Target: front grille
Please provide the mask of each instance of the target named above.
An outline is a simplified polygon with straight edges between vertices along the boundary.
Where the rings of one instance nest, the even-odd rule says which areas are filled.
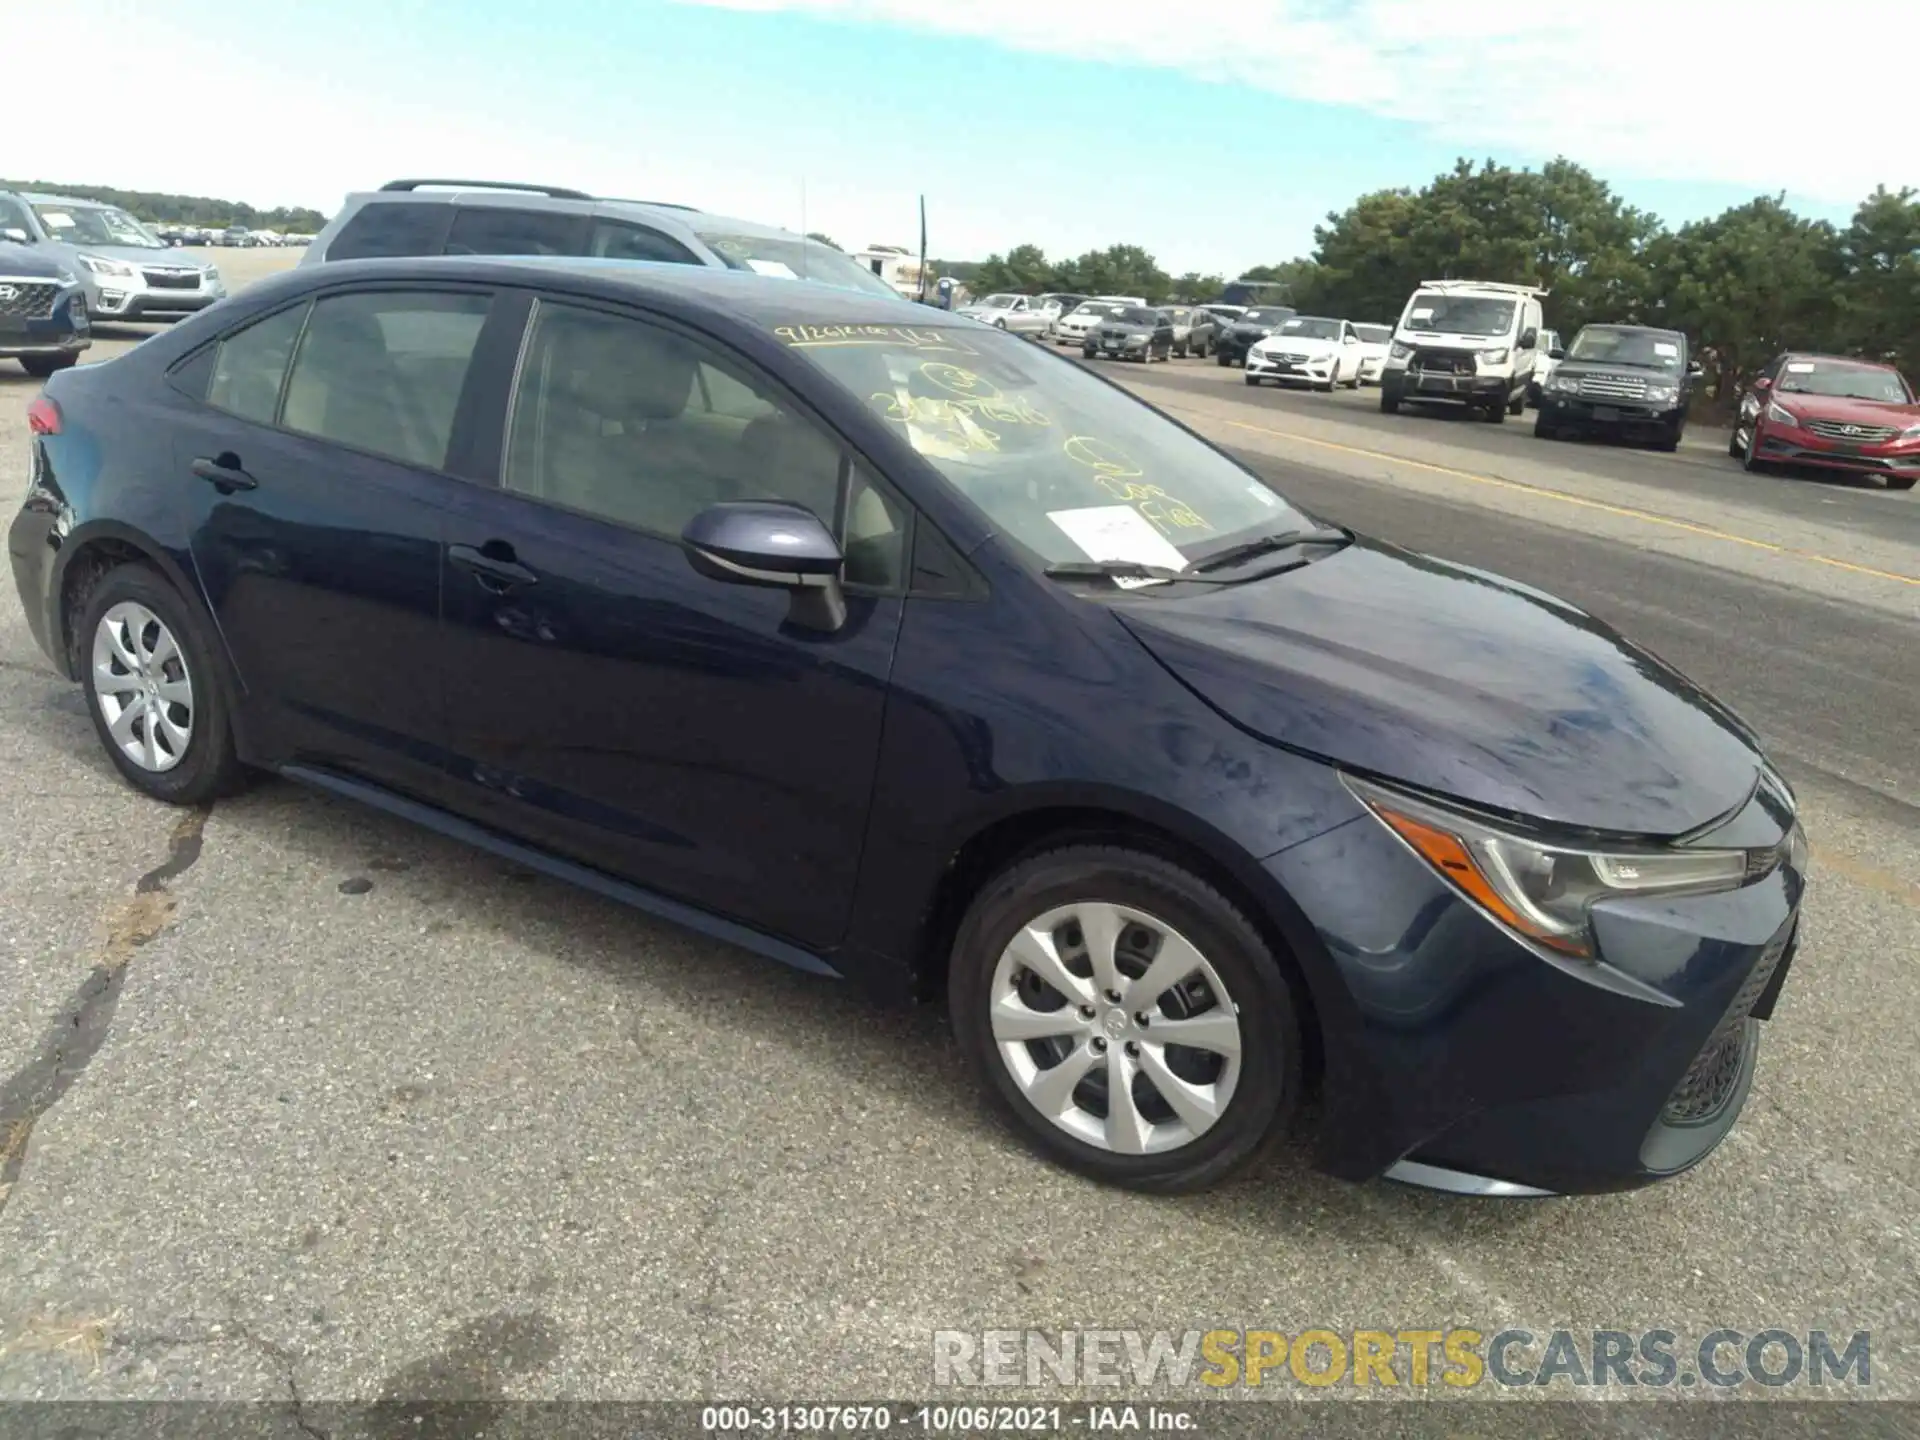
[[[163,270],[149,269],[142,272],[149,288],[164,289],[195,290],[201,289],[200,272],[192,270]]]
[[[13,281],[0,279],[0,316],[30,319],[45,319],[51,316],[59,287],[52,283],[25,280]]]
[[[1790,947],[1797,921],[1790,920],[1764,951],[1735,996],[1727,1012],[1666,1102],[1661,1118],[1668,1124],[1690,1124],[1711,1116],[1723,1106],[1738,1081],[1751,1011]]]
[[[1882,444],[1892,439],[1900,432],[1894,427],[1863,425],[1836,421],[1815,419],[1806,422],[1806,428],[1812,433],[1827,439],[1859,444]]]
[[[1470,375],[1476,373],[1476,364],[1473,356],[1464,352],[1441,350],[1416,350],[1410,361],[1410,369],[1430,373]]]
[[[1604,375],[1581,376],[1579,383],[1579,394],[1585,398],[1640,400],[1645,398],[1648,382],[1642,377]]]

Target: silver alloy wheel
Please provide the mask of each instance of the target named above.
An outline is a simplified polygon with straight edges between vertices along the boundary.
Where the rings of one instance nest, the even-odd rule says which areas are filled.
[[[1202,1137],[1226,1113],[1240,1076],[1242,1040],[1238,1008],[1207,958],[1168,924],[1140,909],[1103,902],[1083,902],[1054,908],[1028,922],[1007,945],[996,966],[990,991],[990,1026],[1001,1058],[1022,1095],[1040,1114],[1079,1140],[1116,1154],[1164,1154]]]
[[[92,653],[92,685],[110,736],[126,757],[143,770],[160,774],[173,768],[185,755],[193,735],[194,705],[192,681],[183,652],[161,619],[141,603],[126,601],[110,607],[96,627]]]

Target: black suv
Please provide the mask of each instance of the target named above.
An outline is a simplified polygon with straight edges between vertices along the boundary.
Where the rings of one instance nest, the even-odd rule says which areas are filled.
[[[1280,306],[1260,306],[1248,309],[1221,330],[1215,341],[1216,363],[1221,366],[1244,364],[1247,353],[1253,345],[1275,333],[1283,323],[1297,314],[1295,308]]]
[[[1684,431],[1689,403],[1702,368],[1692,357],[1687,337],[1679,331],[1636,326],[1606,324],[1583,326],[1541,391],[1535,436],[1548,439],[1567,438],[1577,434],[1604,434],[1632,440],[1669,452],[1677,449]]]

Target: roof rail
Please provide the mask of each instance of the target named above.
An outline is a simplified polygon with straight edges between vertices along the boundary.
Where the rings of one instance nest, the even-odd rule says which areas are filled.
[[[380,187],[383,192],[409,192],[430,186],[469,189],[486,189],[535,193],[558,199],[591,200],[596,198],[579,190],[535,184],[474,180],[424,178],[395,180]]]
[[[700,213],[698,207],[672,202],[664,202],[623,197],[599,197],[602,203],[627,204],[669,209],[694,213]]]

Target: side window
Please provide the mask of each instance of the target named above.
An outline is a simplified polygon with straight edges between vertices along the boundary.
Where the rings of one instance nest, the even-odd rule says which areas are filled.
[[[365,204],[330,243],[325,256],[328,260],[427,255],[439,252],[447,227],[451,208],[440,202],[375,201]]]
[[[0,197],[0,230],[17,229],[23,232],[30,238],[34,235],[34,229],[30,223],[25,207],[22,203],[6,197]]]
[[[274,424],[289,357],[309,309],[304,302],[266,317],[218,342],[205,402],[231,414],[266,425]]]
[[[281,421],[283,428],[422,466],[443,467],[472,354],[491,303],[488,296],[450,293],[372,291],[325,297],[315,303],[289,377]]]
[[[658,231],[632,223],[605,219],[595,219],[587,252],[594,257],[687,264],[702,264],[699,258],[683,245]]]
[[[480,206],[458,209],[443,249],[449,254],[516,256],[572,256],[581,254],[587,222],[583,216],[561,212],[519,209],[503,206]]]
[[[804,504],[843,537],[849,584],[896,585],[904,569],[906,512],[855,470],[839,443],[807,419],[791,413],[741,366],[696,341],[636,319],[542,301],[535,311],[513,401],[504,477],[506,489],[675,540],[696,513],[727,500],[772,499]]]

